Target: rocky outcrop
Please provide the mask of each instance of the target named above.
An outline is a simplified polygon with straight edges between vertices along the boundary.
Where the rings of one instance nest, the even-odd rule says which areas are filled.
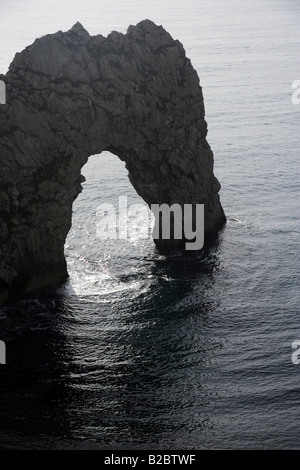
[[[64,242],[71,226],[72,204],[82,188],[81,169],[90,155],[108,150],[126,162],[129,178],[137,192],[149,205],[156,203],[205,204],[205,233],[217,231],[225,220],[218,193],[220,185],[213,173],[213,154],[206,140],[207,126],[204,117],[204,104],[199,79],[179,41],[174,41],[166,31],[147,19],[135,26],[130,26],[126,35],[114,31],[106,38],[100,35],[91,36],[78,22],[71,30],[44,36],[15,56],[7,74],[0,77],[6,84],[6,104],[0,106],[0,160],[1,164],[0,209],[0,301],[4,302],[20,295],[56,286],[68,277],[64,253]]]

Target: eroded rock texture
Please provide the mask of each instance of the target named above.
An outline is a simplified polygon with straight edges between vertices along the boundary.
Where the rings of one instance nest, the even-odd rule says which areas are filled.
[[[180,43],[176,41],[160,26],[146,20],[135,26],[130,26],[126,35],[114,31],[106,38],[100,35],[92,36],[78,23],[68,32],[59,32],[40,38],[15,57],[6,76],[0,76],[6,82],[7,104],[0,106],[0,161],[1,167],[0,188],[0,299],[2,303],[23,294],[56,286],[68,276],[64,253],[64,243],[71,225],[72,203],[82,189],[81,169],[90,155],[109,150],[126,162],[130,180],[138,193],[149,205],[155,203],[205,204],[205,232],[209,233],[217,230],[226,221],[218,196],[220,185],[213,173],[213,154],[206,140],[207,126],[204,117],[204,104],[198,77]]]

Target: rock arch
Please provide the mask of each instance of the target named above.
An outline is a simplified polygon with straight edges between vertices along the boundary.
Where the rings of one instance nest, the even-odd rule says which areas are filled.
[[[6,104],[0,106],[0,159],[1,163],[0,210],[0,301],[4,302],[16,296],[56,286],[68,276],[64,254],[64,242],[71,225],[72,203],[81,190],[81,169],[90,155],[108,150],[126,162],[130,180],[138,193],[149,205],[155,203],[205,204],[205,233],[218,230],[225,221],[218,193],[220,185],[213,173],[213,154],[206,140],[207,126],[204,117],[204,104],[199,79],[179,41],[174,41],[166,31],[148,19],[135,26],[130,26],[126,35],[114,31],[106,38],[100,35],[92,36],[78,22],[67,32],[58,32],[38,39],[14,58],[7,74],[0,77],[6,83]]]

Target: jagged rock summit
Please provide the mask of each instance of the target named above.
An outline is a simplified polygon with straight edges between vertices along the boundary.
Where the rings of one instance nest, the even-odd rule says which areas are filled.
[[[206,140],[207,131],[202,93],[198,77],[180,42],[174,39],[160,26],[146,20],[128,28],[127,34],[113,32],[106,37],[90,35],[79,22],[68,31],[45,35],[16,55],[6,75],[0,76],[6,85],[6,104],[0,106],[0,302],[4,303],[26,294],[57,286],[68,277],[64,253],[64,242],[71,226],[72,204],[82,189],[81,169],[90,155],[108,150],[126,162],[130,180],[138,193],[148,204],[205,204],[205,233],[211,233],[220,228],[225,220],[218,193],[220,185],[213,173],[213,154]]]

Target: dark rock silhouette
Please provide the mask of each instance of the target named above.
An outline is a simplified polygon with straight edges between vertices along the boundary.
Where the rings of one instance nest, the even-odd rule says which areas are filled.
[[[82,189],[81,169],[90,155],[108,150],[126,162],[130,180],[138,193],[148,204],[205,204],[205,234],[219,229],[226,220],[218,196],[220,185],[213,173],[213,154],[206,140],[207,126],[204,117],[204,104],[198,76],[179,41],[174,41],[166,31],[147,19],[135,26],[130,26],[126,35],[114,31],[106,38],[100,35],[91,37],[79,22],[71,30],[44,36],[15,56],[7,74],[0,77],[6,84],[6,104],[0,106],[0,160],[1,164],[0,207],[0,303],[12,300],[22,295],[57,286],[68,277],[64,253],[64,242],[71,226],[72,204]]]

